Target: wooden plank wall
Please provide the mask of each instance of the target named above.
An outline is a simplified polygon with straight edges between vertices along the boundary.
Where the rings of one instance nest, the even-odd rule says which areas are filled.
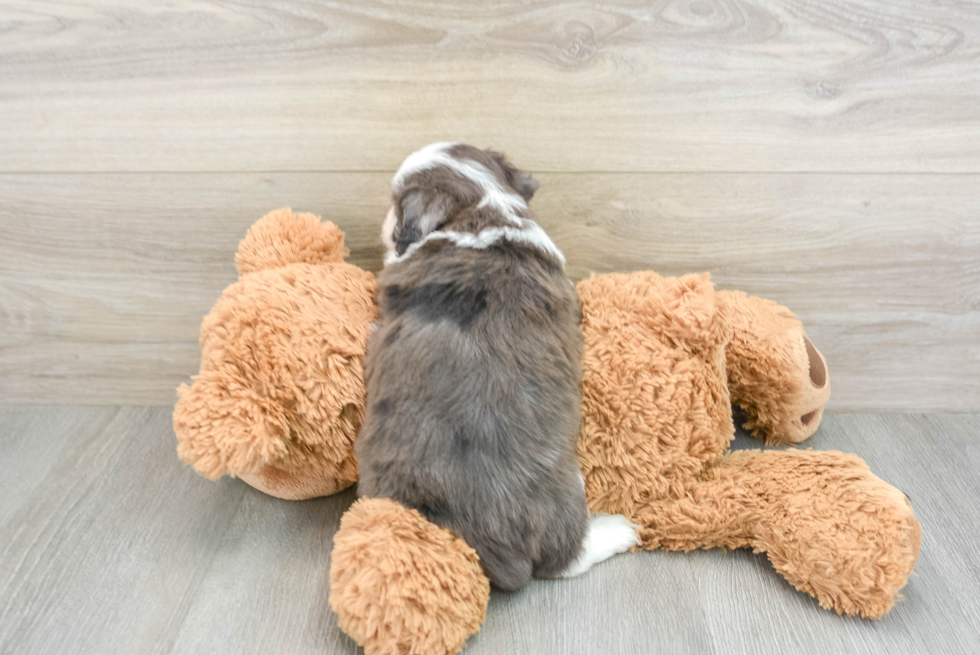
[[[832,367],[835,411],[980,410],[980,9],[974,2],[707,0],[603,3],[529,2],[391,4],[383,2],[48,2],[7,0],[0,13],[0,403],[169,404],[176,385],[197,370],[199,320],[235,275],[232,252],[249,224],[270,209],[286,205],[320,214],[346,229],[354,263],[378,269],[377,230],[388,202],[387,180],[405,155],[428,141],[452,139],[502,149],[543,184],[533,207],[568,258],[570,275],[651,268],[667,274],[711,270],[717,285],[772,297],[798,312]]]

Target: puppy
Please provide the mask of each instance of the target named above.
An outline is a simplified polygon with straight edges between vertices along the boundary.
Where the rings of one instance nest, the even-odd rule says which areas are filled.
[[[388,249],[385,268],[379,277],[379,320],[369,340],[366,361],[367,411],[356,446],[360,496],[392,498],[456,534],[476,550],[487,577],[499,588],[516,591],[534,577],[548,578],[579,574],[595,563],[637,544],[636,528],[620,515],[590,518],[574,446],[580,426],[581,312],[574,286],[564,272],[564,256],[535,221],[527,205],[539,185],[499,154],[460,144],[435,143],[407,157],[392,181],[393,205],[383,225],[382,239]]]

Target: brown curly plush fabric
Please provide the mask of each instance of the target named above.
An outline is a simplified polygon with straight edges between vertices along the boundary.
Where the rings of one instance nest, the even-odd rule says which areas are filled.
[[[724,359],[728,327],[707,276],[664,278],[648,272],[595,278],[579,283],[585,343],[583,391],[583,426],[577,447],[592,511],[624,514],[639,525],[642,549],[748,548],[767,553],[775,568],[796,588],[815,596],[823,606],[844,614],[879,618],[888,610],[913,569],[919,550],[920,530],[910,504],[901,492],[877,478],[859,458],[837,452],[789,451],[741,451],[725,455],[732,433]]]
[[[344,245],[344,233],[331,223],[322,223],[318,217],[309,213],[293,213],[290,208],[272,211],[254,224],[240,244],[235,257],[237,271],[242,275],[266,269],[282,267],[294,263],[318,264],[342,263],[349,252]]]
[[[822,607],[844,614],[877,619],[890,609],[908,578],[920,552],[921,530],[908,499],[900,491],[876,477],[859,457],[834,451],[738,451],[728,454],[708,468],[680,499],[646,505],[636,513],[643,521],[641,536],[645,547],[684,551],[696,548],[751,548],[758,553],[766,552],[775,569],[798,589],[816,597]]]
[[[273,495],[293,499],[327,495],[352,485],[358,476],[352,447],[365,410],[362,362],[369,324],[376,318],[374,275],[343,262],[343,233],[332,224],[285,210],[269,214],[254,225],[240,247],[238,263],[244,273],[238,282],[228,287],[202,323],[200,341],[202,349],[201,370],[191,386],[181,385],[173,417],[179,455],[202,475],[213,479],[230,473]],[[290,263],[300,255],[318,263]],[[275,248],[260,245],[271,238]],[[278,267],[256,270],[259,264]]]
[[[731,329],[731,336],[726,351],[728,385],[733,401],[743,409],[747,419],[743,427],[770,445],[797,443],[809,438],[818,427],[831,392],[831,387],[825,360],[805,335],[802,324],[790,310],[770,300],[750,296],[738,291],[722,291],[717,294],[719,309]]]
[[[449,655],[459,652],[468,637],[478,631],[484,620],[489,596],[489,583],[482,571],[475,551],[459,538],[429,522],[418,513],[388,499],[361,499],[342,518],[341,527],[334,539],[330,576],[330,601],[342,629],[364,647],[365,655]]]
[[[676,280],[648,272],[594,276],[577,284],[583,312],[583,423],[577,446],[591,511],[632,515],[636,507],[650,501],[684,495],[691,480],[724,451],[734,434],[724,361],[728,330],[716,308],[714,291],[708,275],[688,275]]]

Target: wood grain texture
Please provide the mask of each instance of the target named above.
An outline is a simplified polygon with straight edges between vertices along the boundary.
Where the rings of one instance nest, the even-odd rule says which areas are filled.
[[[0,7],[4,37],[0,49],[0,171],[390,171],[414,147],[446,137],[504,149],[538,171],[751,171],[980,172],[980,10],[968,0],[926,4],[917,0],[791,0],[619,0],[598,5],[559,1],[446,2],[428,3],[274,1],[150,3],[105,0],[71,3],[13,0]]]
[[[0,471],[27,473],[18,477],[0,476],[0,653],[21,655],[111,653],[289,653],[294,655],[361,652],[338,628],[329,606],[329,555],[341,515],[353,500],[353,491],[314,501],[292,502],[269,498],[238,481],[205,482],[177,460],[168,408],[0,407]],[[680,655],[863,653],[868,655],[969,654],[980,651],[980,565],[973,555],[980,514],[977,506],[980,415],[830,415],[810,442],[815,448],[859,453],[878,475],[909,494],[923,528],[922,549],[916,572],[903,592],[905,598],[880,622],[840,618],[791,588],[762,557],[746,552],[639,553],[617,557],[570,581],[536,581],[517,594],[492,593],[486,623],[463,652],[467,655],[638,654],[668,652]],[[736,438],[736,448],[759,446],[744,434]]]
[[[719,288],[737,288],[781,302],[797,312],[830,364],[834,388],[832,410],[977,410],[980,406],[980,195],[973,175],[541,174],[541,189],[532,204],[544,226],[567,255],[570,275],[577,280],[591,273],[651,269],[670,275],[711,270]],[[374,271],[380,267],[377,232],[388,202],[387,173],[267,173],[259,174],[46,174],[0,175],[0,347],[0,397],[6,402],[170,404],[177,384],[198,370],[197,336],[201,318],[236,276],[232,254],[248,226],[268,209],[288,205],[332,219],[346,231],[352,262]]]
[[[455,139],[503,149],[544,183],[535,208],[569,257],[569,274],[650,268],[669,274],[711,270],[718,285],[775,298],[798,312],[830,363],[835,384],[831,410],[980,410],[980,74],[980,12],[973,1],[861,0],[618,0],[594,5],[556,0],[428,3],[334,0],[132,2],[127,0],[7,1],[0,11],[0,402],[170,404],[175,385],[197,370],[197,325],[224,287],[235,279],[231,255],[249,223],[271,209],[289,205],[331,217],[347,231],[353,263],[378,269],[377,227],[387,202],[386,181],[406,153],[432,140]]]
[[[3,470],[31,470],[32,476],[3,489],[0,542],[0,653],[167,653],[245,490],[230,481],[211,484],[177,465],[169,412],[158,409],[132,408],[81,409],[67,413],[56,408],[37,407],[28,411],[0,408],[0,443],[4,443]],[[55,425],[64,432],[50,432]]]

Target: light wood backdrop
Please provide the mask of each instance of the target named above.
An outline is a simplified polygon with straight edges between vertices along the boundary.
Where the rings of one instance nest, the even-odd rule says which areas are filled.
[[[451,139],[502,149],[543,183],[533,207],[570,261],[570,274],[650,268],[669,274],[711,270],[718,285],[774,298],[798,312],[829,361],[834,387],[832,410],[980,410],[980,7],[976,2],[723,0],[584,3],[560,2],[208,2],[201,0],[56,2],[0,1],[0,403],[169,404],[176,385],[198,369],[198,322],[234,275],[233,252],[248,225],[268,210],[286,205],[330,218],[347,231],[354,263],[378,269],[377,230],[387,205],[387,180],[405,154],[430,141]]]

